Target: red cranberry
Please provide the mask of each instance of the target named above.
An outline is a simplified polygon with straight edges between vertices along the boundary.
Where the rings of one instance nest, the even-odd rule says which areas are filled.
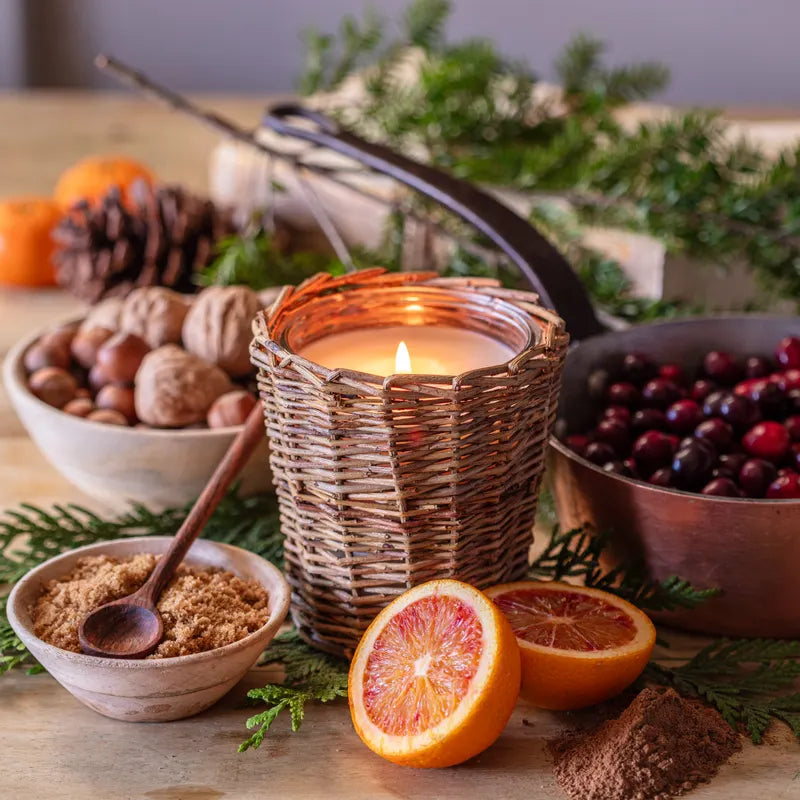
[[[764,357],[756,356],[747,357],[745,364],[745,378],[759,378],[768,376],[773,371],[773,367],[770,361]]]
[[[631,428],[636,433],[642,433],[649,430],[659,430],[666,429],[667,425],[665,413],[657,409],[647,408],[635,412],[632,417],[631,422]]]
[[[781,390],[788,393],[794,390],[800,389],[800,369],[792,368],[782,373],[778,373],[772,377]]]
[[[663,378],[679,386],[686,384],[686,377],[682,368],[676,364],[664,364],[659,367],[658,373],[659,377]]]
[[[725,477],[718,477],[708,482],[701,491],[702,494],[712,496],[737,497],[742,497],[741,492],[734,481]]]
[[[623,463],[631,476],[634,477],[638,477],[639,475],[638,467],[634,459],[629,457],[629,458],[624,459]]]
[[[627,425],[616,419],[604,419],[596,426],[595,435],[597,440],[608,444],[612,447],[618,455],[623,455],[628,452],[630,445],[630,438]]]
[[[638,406],[641,400],[641,396],[638,389],[632,384],[628,382],[618,382],[609,386],[607,393],[607,400],[610,405],[621,405],[629,408]]]
[[[800,415],[794,415],[785,419],[784,424],[789,433],[790,439],[794,442],[800,442]]]
[[[615,460],[605,463],[602,467],[603,471],[628,477],[633,477],[623,461]]]
[[[564,440],[565,445],[570,449],[579,455],[583,456],[590,441],[588,436],[580,434],[574,434],[566,437]]]
[[[718,462],[720,467],[731,470],[735,476],[738,476],[739,472],[748,459],[747,455],[744,453],[726,453],[719,456]]]
[[[728,450],[733,442],[733,429],[729,424],[718,418],[711,418],[700,423],[694,430],[694,436],[698,439],[707,439],[713,444],[718,451],[723,451]]]
[[[766,491],[769,486],[777,477],[777,472],[773,464],[762,459],[752,459],[745,462],[739,471],[738,480],[739,484],[749,497],[764,497]]]
[[[783,467],[785,468],[778,469],[777,473],[778,477],[792,476],[798,474],[796,471],[788,467]]]
[[[789,433],[785,427],[778,422],[768,421],[759,423],[751,428],[743,437],[742,442],[747,452],[756,457],[776,462],[784,458],[789,450],[790,440]]]
[[[719,390],[717,384],[707,379],[699,379],[692,385],[689,396],[698,403],[702,402],[712,393]]]
[[[729,394],[725,391],[717,390],[707,395],[703,403],[703,412],[706,417],[714,417],[720,415],[721,407],[723,402]]]
[[[685,433],[694,429],[703,421],[703,412],[699,405],[693,400],[686,399],[677,401],[670,405],[665,414],[667,421],[670,425],[671,429],[679,433]]]
[[[631,410],[625,406],[613,405],[605,408],[602,412],[602,418],[611,419],[616,419],[627,425],[631,419]]]
[[[741,373],[740,368],[733,356],[727,352],[719,351],[711,351],[705,357],[703,363],[703,369],[705,374],[710,378],[724,385],[729,385],[735,383],[738,379]]]
[[[664,408],[681,398],[681,392],[678,386],[671,381],[661,378],[654,378],[646,383],[642,390],[642,396],[647,403],[658,408]]]
[[[664,467],[653,472],[649,479],[649,483],[663,487],[668,487],[672,486],[672,470],[668,467]]]
[[[671,464],[674,484],[679,488],[688,490],[695,489],[701,486],[708,480],[715,458],[702,440],[694,440],[689,444],[676,452]]]
[[[737,473],[732,469],[722,466],[717,466],[712,469],[711,474],[711,478],[727,478],[735,482],[738,477]]]
[[[776,349],[775,355],[778,362],[783,368],[800,368],[800,338],[794,337],[785,337],[779,343]]]
[[[675,450],[675,445],[671,437],[659,431],[648,431],[637,438],[633,445],[632,456],[643,473],[651,472],[669,462]]]
[[[750,427],[760,419],[760,413],[757,404],[749,398],[728,393],[723,398],[719,406],[719,416],[735,428],[744,429]]]
[[[587,445],[583,456],[588,460],[598,465],[602,465],[609,461],[615,460],[617,455],[613,448],[608,444],[604,442],[592,442]]]
[[[641,385],[658,373],[658,367],[652,359],[643,353],[629,353],[624,357],[621,369],[622,374],[625,380],[632,383]]]
[[[772,499],[800,499],[800,475],[791,476],[787,475],[778,477],[775,481],[770,484],[766,494],[767,498]]]
[[[734,389],[735,395],[746,397],[753,401],[759,408],[764,417],[778,417],[783,415],[785,408],[785,396],[783,391],[777,383],[764,378],[757,378],[744,381],[738,384]]]
[[[677,446],[676,450],[680,450],[686,448],[701,448],[707,452],[708,456],[711,460],[712,464],[717,461],[718,455],[717,449],[711,440],[707,439],[699,439],[692,436],[687,436],[680,440]]]

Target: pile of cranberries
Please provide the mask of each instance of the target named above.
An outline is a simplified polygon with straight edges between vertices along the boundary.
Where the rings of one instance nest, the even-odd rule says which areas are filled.
[[[606,470],[660,486],[718,496],[800,500],[800,338],[786,337],[778,343],[774,361],[757,355],[739,361],[727,352],[711,351],[704,357],[698,378],[690,381],[679,364],[659,364],[641,352],[625,355],[618,375],[603,388],[604,407],[593,430],[564,437],[567,447]]]

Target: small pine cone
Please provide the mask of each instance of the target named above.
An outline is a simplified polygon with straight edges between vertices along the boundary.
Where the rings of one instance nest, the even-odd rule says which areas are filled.
[[[125,296],[135,288],[145,286],[164,286],[183,293],[195,292],[194,273],[206,267],[212,261],[216,244],[236,230],[230,212],[216,208],[210,200],[193,195],[178,186],[159,186],[152,190],[141,182],[132,190],[133,208],[124,206],[118,189],[110,190],[99,205],[80,203],[61,221],[54,235],[61,248],[55,257],[58,283],[91,304],[110,296]]]

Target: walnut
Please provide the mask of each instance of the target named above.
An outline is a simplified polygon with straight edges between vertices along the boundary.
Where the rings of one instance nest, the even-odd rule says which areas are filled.
[[[198,356],[218,365],[233,377],[245,376],[252,370],[249,354],[249,348],[252,337],[251,322],[261,307],[258,295],[249,288],[242,286],[210,287],[199,294],[186,317],[183,328],[183,342],[187,350]]]
[[[189,308],[189,302],[185,296],[164,287],[141,287],[131,292],[123,302],[119,320],[120,330],[137,335],[142,338],[154,349],[169,343],[180,343],[183,324]]]
[[[101,301],[92,307],[90,309],[86,317],[81,324],[81,329],[86,330],[93,328],[105,328],[114,332],[119,331],[119,322],[120,314],[123,302],[122,298],[112,297]]]
[[[135,414],[142,422],[155,427],[181,427],[204,421],[209,408],[218,397],[231,390],[232,385],[227,375],[218,367],[172,344],[168,344],[150,352],[144,358],[135,378]]]

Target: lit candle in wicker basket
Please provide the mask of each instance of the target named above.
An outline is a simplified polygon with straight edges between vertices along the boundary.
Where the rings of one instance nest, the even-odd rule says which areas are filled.
[[[493,280],[443,279],[428,273],[389,273],[376,269],[341,277],[320,274],[296,288],[286,288],[269,311],[257,317],[251,351],[264,404],[272,467],[284,533],[287,577],[293,589],[293,619],[304,637],[333,652],[350,653],[374,615],[392,598],[411,586],[432,578],[456,577],[481,587],[520,578],[526,571],[545,446],[556,409],[561,371],[568,341],[561,319],[538,305],[534,294],[501,289]],[[384,368],[364,357],[368,341],[380,342],[381,362],[392,372],[399,338],[407,342],[414,370],[436,364],[435,372],[384,375]],[[463,357],[471,360],[463,370],[447,371]],[[353,334],[359,349],[343,347]]]

